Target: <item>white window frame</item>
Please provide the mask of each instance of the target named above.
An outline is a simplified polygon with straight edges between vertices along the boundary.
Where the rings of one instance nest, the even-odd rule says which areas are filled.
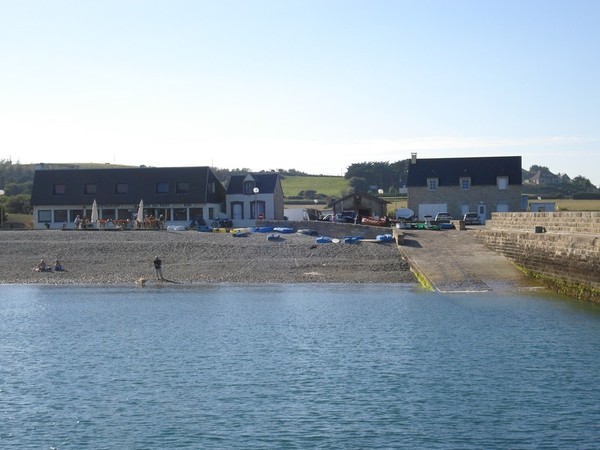
[[[507,190],[509,185],[509,180],[507,176],[498,176],[497,179],[497,186],[499,190]]]
[[[427,178],[427,186],[429,191],[436,191],[439,185],[439,179],[437,178]]]
[[[471,178],[469,177],[461,177],[459,180],[460,189],[463,190],[469,190],[471,186]]]

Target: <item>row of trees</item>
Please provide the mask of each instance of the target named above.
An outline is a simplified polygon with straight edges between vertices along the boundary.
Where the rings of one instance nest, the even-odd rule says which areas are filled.
[[[344,176],[348,180],[351,187],[354,191],[367,192],[373,193],[381,189],[389,195],[394,195],[398,193],[398,190],[406,185],[410,160],[406,159],[392,163],[386,162],[371,162],[355,163],[349,166]]]

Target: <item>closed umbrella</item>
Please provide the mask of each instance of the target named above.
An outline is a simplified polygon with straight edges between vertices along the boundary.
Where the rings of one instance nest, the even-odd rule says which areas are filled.
[[[140,225],[144,223],[143,206],[143,199],[141,199],[139,205],[136,219],[137,221]]]
[[[91,219],[91,223],[94,224],[98,221],[99,217],[98,216],[98,209],[96,200],[94,199],[92,206]]]

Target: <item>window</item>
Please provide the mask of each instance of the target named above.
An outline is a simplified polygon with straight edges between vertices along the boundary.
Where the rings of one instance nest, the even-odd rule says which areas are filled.
[[[70,222],[74,222],[75,218],[80,215],[80,219],[83,215],[83,210],[78,209],[74,210],[70,210]]]
[[[208,186],[208,190],[210,194],[215,194],[216,192],[216,184],[213,180],[213,182],[210,182]]]
[[[251,195],[254,193],[253,190],[255,186],[255,181],[251,180],[247,181],[244,181],[244,194],[247,195]]]
[[[190,187],[189,182],[177,182],[176,185],[176,193],[179,194],[188,194],[190,189]]]
[[[175,221],[186,221],[188,220],[187,213],[187,208],[177,208],[173,209],[173,217]]]
[[[84,194],[88,195],[97,193],[97,185],[94,183],[89,183],[84,185]]]
[[[39,210],[38,213],[38,222],[42,223],[43,222],[48,223],[52,221],[52,211],[50,210]]]
[[[108,209],[102,209],[101,214],[101,218],[105,220],[115,220],[116,218],[116,210],[112,208]]]
[[[209,220],[210,220],[214,219],[215,215],[214,214],[214,209],[213,207],[209,207]]]
[[[165,194],[169,192],[169,183],[167,182],[157,182],[156,185],[156,193],[159,194]]]
[[[66,191],[66,188],[64,184],[54,184],[52,194],[55,195],[64,195]]]
[[[469,190],[471,185],[471,178],[469,177],[461,177],[460,180],[460,186],[461,190]]]
[[[438,187],[438,178],[428,178],[427,181],[428,190],[431,191],[436,191]]]
[[[190,211],[190,219],[204,219],[203,208],[190,208],[189,213]]]
[[[508,189],[508,177],[504,176],[499,176],[501,177],[497,177],[497,186],[499,190],[504,190]]]
[[[132,213],[130,210],[126,209],[118,209],[117,216],[118,220],[127,220],[131,218]]]
[[[58,222],[63,223],[68,221],[68,211],[66,210],[55,210],[54,213],[54,222]]]
[[[115,194],[127,194],[128,192],[128,184],[126,183],[116,183],[115,188]]]

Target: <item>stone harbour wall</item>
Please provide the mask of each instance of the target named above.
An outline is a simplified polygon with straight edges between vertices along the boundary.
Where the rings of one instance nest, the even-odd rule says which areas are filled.
[[[494,213],[491,220],[487,222],[486,226],[477,232],[478,238],[490,248],[508,258],[524,270],[529,275],[538,279],[541,283],[554,290],[576,298],[600,302],[600,212],[555,212],[553,213]]]

